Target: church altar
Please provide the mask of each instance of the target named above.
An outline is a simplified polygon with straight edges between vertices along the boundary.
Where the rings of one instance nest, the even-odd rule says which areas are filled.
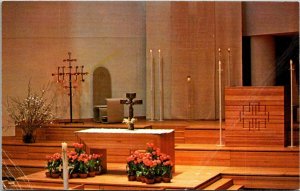
[[[123,129],[118,129],[92,128],[89,129],[82,130],[80,131],[76,131],[75,134],[77,141],[84,144],[87,151],[88,152],[93,149],[106,149],[107,153],[107,162],[117,162],[126,163],[126,158],[130,155],[132,151],[139,150],[145,150],[146,146],[146,143],[154,143],[154,145],[160,148],[162,152],[168,154],[171,158],[175,165],[175,160],[174,129],[137,129],[133,130]]]

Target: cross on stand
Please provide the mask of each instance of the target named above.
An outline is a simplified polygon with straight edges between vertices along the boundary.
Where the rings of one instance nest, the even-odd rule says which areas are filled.
[[[57,73],[52,73],[52,76],[57,76],[57,82],[60,83],[64,83],[65,78],[65,74],[67,76],[68,74],[69,78],[69,86],[65,86],[65,88],[69,88],[70,104],[70,122],[68,123],[73,123],[72,114],[72,89],[77,87],[72,85],[72,76],[75,76],[75,81],[77,81],[79,75],[80,77],[81,75],[81,81],[84,82],[85,80],[83,77],[83,76],[88,74],[87,72],[83,72],[84,66],[80,66],[81,70],[82,71],[78,71],[79,66],[75,66],[75,72],[72,73],[72,62],[76,62],[78,60],[76,59],[71,59],[71,52],[68,52],[68,58],[63,60],[63,62],[68,62],[69,66],[68,65],[69,71],[70,72],[65,72],[65,66],[61,66],[57,67]],[[62,68],[62,72],[60,72],[60,68]],[[61,78],[62,76],[62,80]]]
[[[131,119],[133,118],[133,105],[139,104],[143,104],[143,101],[141,100],[135,100],[133,101],[134,98],[136,98],[136,93],[126,93],[126,98],[128,99],[124,100],[120,100],[121,105],[122,104],[129,105],[129,118],[128,116],[129,124],[129,130],[134,130],[134,123],[131,123]]]

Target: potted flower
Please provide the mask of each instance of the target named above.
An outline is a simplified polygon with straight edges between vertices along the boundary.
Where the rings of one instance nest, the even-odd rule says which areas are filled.
[[[138,169],[137,170],[137,165],[136,156],[134,155],[130,155],[127,159],[127,163],[126,167],[128,179],[129,181],[133,181],[136,180],[136,173]]]
[[[98,154],[92,154],[92,157],[95,162],[95,168],[94,166],[95,173],[96,175],[100,175],[102,170],[102,155]]]
[[[88,170],[89,166],[88,165],[89,156],[87,154],[83,153],[81,154],[80,154],[78,158],[79,166],[79,176],[82,178],[86,178],[88,174],[89,171]]]
[[[129,130],[134,130],[134,123],[138,120],[135,118],[131,118],[131,120],[129,116],[128,118],[124,118],[122,122],[123,123],[127,124]]]
[[[47,178],[48,177],[57,178],[59,177],[61,173],[60,171],[60,167],[62,163],[61,155],[60,153],[56,153],[51,156],[47,156],[47,164],[46,168],[48,169],[48,173],[46,173]]]
[[[43,127],[46,124],[51,122],[54,118],[52,111],[52,105],[51,101],[49,102],[46,98],[46,91],[42,90],[40,94],[34,93],[31,92],[30,83],[29,81],[28,87],[28,91],[26,99],[21,100],[18,98],[10,98],[7,102],[7,109],[9,117],[14,121],[15,127],[21,129],[23,134],[23,143],[35,143],[35,136],[34,136],[36,129]]]
[[[94,158],[93,159],[93,155],[89,155],[88,158],[88,165],[87,163],[88,167],[88,174],[90,177],[94,177],[95,175],[95,170],[96,162]]]
[[[68,159],[69,169],[69,173],[72,178],[77,178],[79,175],[79,161],[76,159],[78,159],[78,155],[75,151],[71,151],[69,152],[68,153]]]
[[[73,147],[75,148],[75,152],[79,155],[78,156],[83,153],[84,153],[83,146],[85,145],[78,143],[73,143]]]
[[[162,162],[162,178],[163,182],[169,183],[172,178],[172,170],[173,164],[170,159],[170,156],[168,155],[163,154],[160,158],[160,159]]]

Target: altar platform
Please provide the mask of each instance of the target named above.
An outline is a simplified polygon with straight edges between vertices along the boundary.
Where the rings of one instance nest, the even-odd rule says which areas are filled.
[[[196,166],[178,165],[176,172],[173,177],[171,183],[165,183],[147,184],[135,181],[128,181],[126,175],[125,164],[117,163],[108,163],[108,172],[99,176],[82,179],[78,178],[69,180],[69,187],[83,190],[103,190],[167,190],[178,189],[182,190],[187,189],[204,189],[213,190],[217,189],[236,190],[244,187],[249,188],[298,189],[299,187],[299,170],[292,168],[255,168],[215,166]],[[60,178],[56,179],[50,178],[46,178],[45,171],[41,171],[17,179],[14,185],[10,185],[12,189],[16,189],[20,188],[25,189],[49,189],[54,190],[63,188],[63,180]]]

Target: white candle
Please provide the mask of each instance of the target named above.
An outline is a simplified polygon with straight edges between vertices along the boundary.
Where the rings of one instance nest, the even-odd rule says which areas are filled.
[[[154,82],[154,73],[153,56],[152,49],[150,49],[150,85],[151,97],[150,101],[151,99],[151,107],[150,111],[151,109],[150,120],[153,121],[154,119],[154,115],[155,109],[154,104],[155,106],[155,99]]]
[[[227,82],[229,87],[230,85],[231,87],[231,79],[230,68],[231,70],[230,65],[230,55],[231,57],[230,52],[231,51],[229,47],[228,49],[228,69],[227,67],[228,72],[227,76],[228,82]]]
[[[67,144],[68,143],[64,142],[62,144],[62,155],[63,171],[63,176],[64,190],[68,190],[69,189],[68,186],[68,166],[67,151]]]
[[[291,93],[290,101],[290,105],[291,109],[290,110],[291,114],[290,119],[290,125],[291,127],[290,126],[291,136],[291,143],[290,147],[294,147],[293,142],[293,85],[292,81],[293,77],[292,78],[293,68],[293,62],[290,58],[290,95]]]
[[[62,144],[62,150],[65,151],[67,150],[67,144],[68,143],[64,142]]]
[[[222,88],[221,73],[222,72],[221,63],[220,58],[218,63],[219,65],[218,69],[219,75],[219,128],[220,134],[219,136],[220,142],[218,146],[225,146],[223,145],[222,136]]]
[[[160,100],[160,113],[159,120],[162,121],[163,121],[163,68],[161,60],[161,51],[159,48],[158,53],[158,57],[159,73],[159,84]]]

